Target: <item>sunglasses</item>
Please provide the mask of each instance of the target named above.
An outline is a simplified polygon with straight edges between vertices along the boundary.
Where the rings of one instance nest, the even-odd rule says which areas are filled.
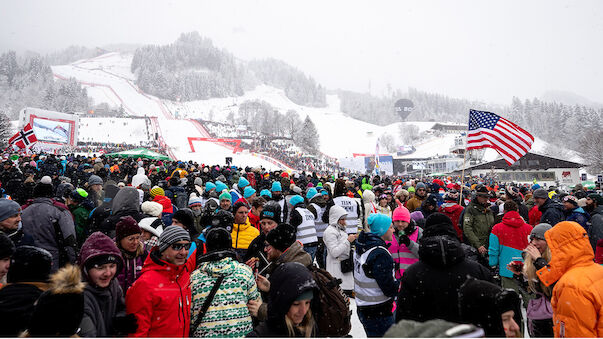
[[[188,250],[190,249],[192,243],[187,243],[183,244],[181,243],[171,244],[171,248],[176,251],[179,251],[183,249]]]

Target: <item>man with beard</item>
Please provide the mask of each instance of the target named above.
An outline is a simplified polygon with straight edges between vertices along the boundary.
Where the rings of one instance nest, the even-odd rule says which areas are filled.
[[[489,196],[488,188],[480,184],[476,189],[476,196],[468,205],[465,210],[463,221],[463,229],[466,237],[470,245],[477,249],[481,256],[485,258],[488,252],[488,241],[491,230],[494,224],[494,216],[490,208],[490,204],[488,200]]]
[[[549,198],[549,193],[544,189],[540,188],[535,190],[533,195],[535,203],[538,207],[540,212],[542,212],[542,215],[540,219],[540,223],[547,223],[553,226],[560,222],[565,220],[564,208],[560,203],[556,202]]]
[[[603,239],[603,198],[600,194],[592,193],[587,196],[585,210],[591,215],[590,226],[588,231],[588,235],[592,246],[594,251],[596,251],[596,245],[599,239]]]
[[[181,227],[175,226],[168,226],[159,238],[159,246],[154,248],[148,256],[145,262],[140,276],[128,290],[126,296],[126,308],[128,314],[135,314],[137,321],[137,329],[133,336],[138,337],[188,337],[190,326],[190,303],[191,297],[190,276],[196,265],[196,254],[187,257],[191,243],[189,233]]]
[[[415,196],[408,200],[406,207],[411,213],[416,210],[420,208],[427,197],[426,185],[424,183],[420,182],[416,185],[415,192]]]

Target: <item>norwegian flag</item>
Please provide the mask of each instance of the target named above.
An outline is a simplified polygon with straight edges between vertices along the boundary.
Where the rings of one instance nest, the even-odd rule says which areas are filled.
[[[9,145],[15,145],[20,148],[24,148],[26,149],[30,148],[33,144],[37,142],[38,140],[29,122],[24,128],[9,139]]]

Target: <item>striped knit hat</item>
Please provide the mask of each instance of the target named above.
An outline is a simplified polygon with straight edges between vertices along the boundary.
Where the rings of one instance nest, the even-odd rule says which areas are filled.
[[[175,243],[179,241],[190,241],[190,237],[188,232],[181,227],[177,226],[168,226],[163,232],[159,238],[159,249],[160,253],[166,250],[170,246]]]
[[[158,186],[154,186],[150,191],[150,193],[151,197],[160,196],[165,196],[165,192],[162,188]]]

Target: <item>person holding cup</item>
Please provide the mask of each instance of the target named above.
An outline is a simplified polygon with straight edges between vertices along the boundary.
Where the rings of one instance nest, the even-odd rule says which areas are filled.
[[[521,269],[512,262],[506,268],[515,274],[515,278],[525,287],[532,296],[529,300],[527,307],[527,311],[528,331],[531,337],[553,337],[553,326],[551,301],[552,291],[552,287],[546,285],[541,282],[536,272],[540,269],[546,266],[551,259],[551,253],[544,236],[545,232],[553,227],[550,224],[542,223],[535,226],[531,232],[529,238],[530,242],[524,251],[524,257],[523,266]]]

